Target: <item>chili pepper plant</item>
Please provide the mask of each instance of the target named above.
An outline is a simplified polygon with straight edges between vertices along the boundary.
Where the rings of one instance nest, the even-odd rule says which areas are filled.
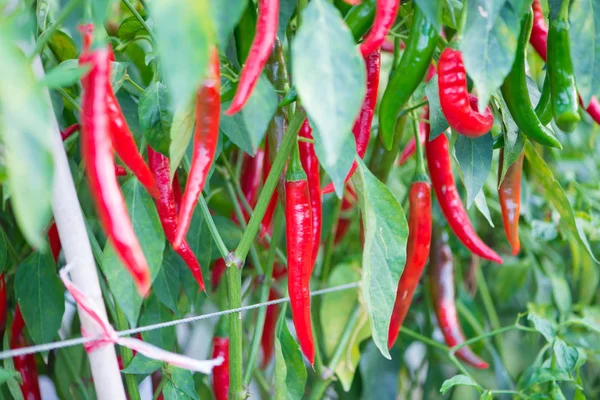
[[[0,369],[0,398],[23,399],[248,399],[598,399],[600,364],[600,172],[600,4],[584,0],[51,0],[0,0]],[[170,364],[121,346],[116,336],[133,336],[169,352],[215,361],[210,375],[179,368],[181,359],[166,357]],[[90,332],[90,304],[80,304],[85,296],[116,331]],[[69,272],[78,295],[71,297],[62,283]]]

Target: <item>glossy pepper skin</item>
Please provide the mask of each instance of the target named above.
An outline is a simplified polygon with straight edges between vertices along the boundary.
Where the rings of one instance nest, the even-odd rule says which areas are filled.
[[[360,45],[360,50],[364,57],[365,56],[380,48],[395,20],[399,7],[400,1],[396,0],[377,0],[376,4],[375,17],[373,25]]]
[[[503,164],[503,148],[500,153],[498,175],[498,192],[503,221],[504,228],[507,238],[512,249],[512,254],[517,255],[520,250],[520,243],[518,230],[519,226],[520,208],[521,202],[520,197],[521,181],[523,165],[524,153],[521,153],[517,159],[507,170],[504,179],[500,181]]]
[[[547,48],[548,26],[546,25],[541,5],[540,0],[534,0],[532,5],[532,9],[534,18],[532,30],[531,35],[529,40],[532,45],[536,51],[542,58],[545,61],[547,57]]]
[[[455,296],[454,264],[450,246],[448,243],[448,235],[444,232],[441,233],[437,232],[433,235],[431,246],[429,269],[429,279],[431,295],[433,300],[433,304],[438,323],[443,333],[447,345],[452,347],[467,341],[459,322],[456,307]],[[490,366],[475,354],[469,347],[466,346],[459,349],[456,353],[457,357],[475,368],[481,369],[485,369]]]
[[[431,187],[428,182],[418,181],[411,185],[409,196],[410,209],[409,214],[409,233],[407,247],[406,263],[398,285],[394,307],[391,318],[388,337],[388,348],[392,348],[396,340],[411,303],[415,291],[428,258],[430,249],[432,225],[431,212]]]
[[[174,198],[173,187],[170,180],[170,170],[169,159],[161,153],[155,151],[148,145],[148,157],[150,168],[155,178],[159,192],[159,198],[155,200],[156,206],[163,229],[168,242],[172,244],[175,239],[178,227],[177,218],[175,196]],[[186,240],[184,239],[178,247],[172,246],[178,255],[183,259],[201,289],[205,290],[204,282],[200,265],[197,259]]]
[[[275,332],[280,309],[279,305],[269,305],[267,308],[264,324],[263,333],[261,337],[261,343],[262,355],[261,368],[265,369],[271,361],[274,352]],[[268,301],[279,299],[281,297],[275,288],[270,288]]]
[[[573,131],[580,120],[580,116],[578,112],[578,99],[570,51],[568,12],[569,0],[564,0],[558,16],[550,18],[548,38],[548,47],[547,72],[550,77],[550,84],[553,116],[556,124],[561,130],[568,132]]]
[[[368,31],[372,24],[376,13],[376,7],[375,0],[363,0],[361,3],[356,5],[350,9],[344,18],[346,23],[351,31],[355,40],[359,39]]]
[[[272,196],[270,200],[265,213],[261,222],[261,229],[260,236],[262,240],[267,234],[271,235],[272,231],[272,221],[274,214],[276,210],[279,197],[279,191],[274,191]],[[265,144],[265,158],[263,172],[263,183],[265,182],[269,174],[271,169],[270,152],[270,147],[268,139]],[[282,191],[283,193],[285,190],[285,179]]]
[[[551,95],[550,90],[550,83],[548,74],[546,74],[544,81],[543,86],[540,97],[537,104],[535,108],[535,112],[538,117],[540,121],[543,125],[547,125],[552,119]]]
[[[250,96],[267,61],[276,38],[278,26],[279,8],[279,0],[258,0],[258,12],[259,18],[257,22],[255,36],[247,58],[241,72],[237,90],[229,109],[226,112],[227,115],[233,115],[241,110]]]
[[[358,198],[352,186],[348,184],[345,191],[340,208],[340,215],[337,223],[336,230],[334,236],[334,244],[336,245],[340,243],[346,235],[350,227],[352,220],[352,218],[348,215],[351,214],[357,202]]]
[[[193,153],[190,169],[178,216],[179,226],[176,238],[173,244],[176,248],[181,244],[189,228],[194,209],[203,189],[215,155],[219,133],[220,107],[220,71],[218,54],[216,48],[212,48],[210,61],[209,70],[204,82],[197,92],[196,103],[196,122],[194,134]]]
[[[240,179],[240,185],[245,198],[249,205],[253,208],[256,204],[258,198],[259,188],[261,184],[263,175],[263,170],[265,162],[265,149],[259,148],[254,157],[252,157],[245,153],[243,157],[242,172]],[[242,211],[245,221],[248,221],[249,215],[245,207],[242,207]],[[237,224],[237,216],[234,214],[232,217]]]
[[[21,392],[25,400],[41,400],[41,396],[38,379],[38,372],[34,354],[15,356],[13,359],[15,370],[21,374],[22,382],[20,385]],[[10,342],[10,347],[12,350],[28,346],[27,341],[23,332],[25,325],[19,306],[17,306],[15,313],[15,317],[12,324]]]
[[[354,124],[352,131],[355,138],[356,147],[356,151],[360,158],[364,158],[371,136],[371,127],[377,100],[380,72],[381,59],[379,49],[365,57],[365,61],[367,70],[367,80],[366,93],[364,101],[358,116]],[[348,182],[359,165],[354,161],[346,177],[344,182]],[[333,184],[329,183],[323,190],[323,194],[332,193],[334,190]]]
[[[381,101],[379,109],[379,131],[387,145],[391,145],[394,132],[394,127],[401,109],[408,101],[427,73],[434,52],[436,48],[438,34],[435,28],[419,8],[415,6],[415,11],[407,45],[399,64],[393,71]]]
[[[452,129],[465,136],[472,137],[478,137],[488,133],[493,125],[494,119],[493,114],[487,106],[483,115],[477,111],[477,102],[472,100],[467,90],[467,77],[462,55],[460,51],[450,48],[445,48],[438,61],[438,73],[439,93],[440,103],[443,113]]]
[[[532,23],[531,13],[527,13],[524,17],[521,26],[521,31],[514,63],[509,74],[504,81],[501,87],[502,94],[510,113],[520,130],[530,138],[544,145],[552,147],[562,148],[561,144],[551,131],[542,124],[537,115],[529,99],[526,77],[525,66],[525,54]]]
[[[467,213],[463,205],[454,180],[451,163],[449,147],[449,142],[444,133],[440,135],[432,141],[429,140],[430,132],[430,128],[427,124],[427,137],[426,146],[427,162],[433,187],[435,191],[438,202],[449,225],[462,243],[472,252],[481,257],[501,264],[502,260],[498,254],[490,248],[479,238],[470,221]]]
[[[213,345],[212,358],[216,358],[220,356],[224,358],[223,364],[214,367],[212,372],[213,390],[216,400],[228,400],[229,384],[229,338],[225,337],[213,336]]]
[[[82,80],[84,90],[82,104],[82,152],[89,188],[96,207],[101,224],[116,252],[132,276],[141,294],[145,294],[150,286],[150,274],[147,263],[135,233],[122,195],[115,174],[113,160],[109,121],[110,117],[106,100],[110,75],[110,48],[101,48],[84,54],[80,57],[80,64],[89,66],[90,70]]]
[[[320,180],[319,162],[314,149],[314,144],[302,141],[298,141],[298,145],[302,166],[307,176],[311,207],[312,229],[312,247],[311,268],[314,269],[320,245],[321,232],[322,226],[322,198]],[[299,132],[299,137],[308,139],[312,139],[312,131],[306,118]]]

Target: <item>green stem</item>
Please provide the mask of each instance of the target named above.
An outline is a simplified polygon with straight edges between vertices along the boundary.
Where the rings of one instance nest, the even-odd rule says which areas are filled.
[[[411,112],[414,133],[417,163],[415,170],[415,174],[413,180],[415,182],[419,181],[422,182],[427,182],[429,181],[426,170],[425,165],[422,145],[419,134],[419,126],[418,121],[414,112]]]
[[[400,331],[400,333],[409,336],[422,342],[425,344],[443,351],[448,352],[450,348],[436,341],[409,329],[403,326]]]
[[[136,89],[141,93],[143,93],[145,90],[134,81],[129,75],[130,74],[126,74],[124,78],[127,81]]]
[[[80,106],[64,89],[60,87],[58,87],[54,89],[56,90],[72,105],[74,109],[81,113],[82,110]]]
[[[167,378],[165,374],[163,374],[162,378],[158,386],[155,390],[153,396],[153,400],[157,400],[162,392],[163,388],[167,381]]]
[[[481,296],[490,324],[494,330],[500,329],[501,326],[500,321],[493,302],[491,295],[481,268],[478,268],[476,272],[476,279],[480,296]],[[503,354],[503,342],[501,337],[494,338],[494,340],[499,353],[502,358]]]
[[[271,394],[271,388],[264,375],[259,369],[254,369],[254,376],[261,389],[263,390],[264,394],[270,396]]]
[[[421,102],[400,111],[399,115],[398,113],[398,118],[410,113],[415,110],[429,104],[428,100],[425,100]]]
[[[243,389],[242,370],[243,355],[242,352],[242,343],[243,337],[241,312],[229,314],[229,337],[230,335],[229,350],[230,382],[229,393],[229,398],[233,400],[242,400],[246,397]],[[227,263],[228,292],[229,308],[232,309],[241,307],[241,268],[238,267],[239,264],[228,258]]]
[[[143,18],[138,12],[133,5],[129,0],[121,0],[135,17],[146,30],[152,39],[153,42],[156,43],[156,38],[153,33],[152,31]]]
[[[131,400],[141,400],[141,399],[137,382],[136,375],[132,374],[123,374],[128,394],[128,398]],[[129,328],[128,322],[124,314],[117,304],[115,304],[116,311],[117,317],[116,322],[116,326],[117,330],[124,330]],[[132,350],[121,345],[120,350],[123,366],[128,366],[133,358],[133,354]]]
[[[73,363],[69,362],[64,363],[66,364],[68,371],[71,376],[72,381],[75,382],[76,385],[80,392],[82,397],[80,398],[83,400],[88,400],[89,398],[86,388],[81,379],[81,373],[74,370]]]
[[[463,0],[459,23],[456,36],[457,36],[459,41],[462,39],[467,20],[468,1],[467,0]]]
[[[37,41],[36,46],[30,58],[31,59],[42,52],[45,46],[51,37],[63,24],[66,19],[69,15],[79,4],[79,0],[72,0],[66,4],[57,18],[54,24],[44,31],[39,37]]]

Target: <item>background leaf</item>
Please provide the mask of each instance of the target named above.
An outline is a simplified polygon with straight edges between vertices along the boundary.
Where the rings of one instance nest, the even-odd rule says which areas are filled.
[[[326,160],[326,150],[322,141],[321,135],[313,129],[314,145],[315,151],[321,165],[332,181],[338,197],[342,198],[344,191],[344,182],[347,175],[357,154],[356,149],[356,143],[353,135],[349,135],[339,149],[339,157],[338,162],[333,165],[325,164],[322,160]]]
[[[593,0],[572,0],[569,12],[569,22],[570,54],[573,65],[577,87],[584,104],[588,105],[592,96],[600,97],[600,3]]]
[[[493,153],[493,141],[491,133],[489,133],[477,138],[469,138],[459,134],[454,147],[456,157],[461,169],[467,193],[467,208],[469,208],[483,187],[490,171]]]
[[[155,82],[148,86],[139,98],[139,106],[138,110],[140,125],[148,144],[156,151],[163,154],[168,157],[170,146],[170,134],[172,118],[172,112],[169,95],[166,86],[159,82]]]
[[[426,97],[429,102],[430,139],[430,141],[436,138],[446,130],[449,126],[449,125],[441,109],[439,94],[438,77],[436,73],[426,85],[425,88]]]
[[[299,345],[288,330],[286,317],[285,306],[283,306],[277,324],[275,342],[275,399],[302,399],[304,395],[307,375]]]
[[[195,119],[195,98],[194,98],[176,109],[171,126],[170,133],[170,144],[169,148],[170,160],[170,168],[171,180],[185,154],[193,134]]]
[[[211,1],[209,4],[213,20],[215,24],[215,29],[217,41],[220,49],[226,50],[229,37],[247,6],[248,0],[222,0],[218,1]]]

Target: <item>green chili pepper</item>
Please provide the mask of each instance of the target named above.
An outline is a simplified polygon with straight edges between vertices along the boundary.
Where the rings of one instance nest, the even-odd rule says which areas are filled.
[[[391,149],[394,133],[394,127],[401,109],[406,103],[425,76],[436,48],[438,34],[435,28],[419,8],[415,6],[415,13],[407,45],[398,67],[394,69],[382,99],[379,111],[379,134],[386,148]]]
[[[380,134],[378,136],[373,149],[369,165],[369,170],[381,181],[385,183],[386,182],[399,150],[399,145],[404,132],[408,116],[408,114],[401,117],[395,127],[395,132],[392,143],[391,150],[387,150],[382,141]]]
[[[572,132],[580,120],[580,116],[578,110],[578,99],[570,51],[569,31],[568,12],[569,0],[563,0],[560,10],[558,15],[551,15],[550,19],[548,39],[548,49],[547,72],[550,76],[550,81],[552,108],[554,119],[557,126],[562,130],[568,132]]]
[[[543,125],[547,125],[552,119],[551,93],[550,84],[550,80],[547,74],[543,84],[541,95],[535,108],[535,112],[538,117]]]
[[[361,3],[351,8],[345,16],[345,21],[352,33],[355,39],[356,40],[360,39],[370,28],[374,20],[376,6],[374,0],[363,0]]]
[[[550,130],[543,125],[536,114],[531,104],[528,93],[525,70],[525,52],[532,26],[532,16],[530,12],[525,15],[521,25],[521,29],[515,61],[511,70],[504,82],[501,88],[502,94],[510,113],[520,130],[526,135],[532,139],[544,145],[552,147],[562,148],[563,147]]]

